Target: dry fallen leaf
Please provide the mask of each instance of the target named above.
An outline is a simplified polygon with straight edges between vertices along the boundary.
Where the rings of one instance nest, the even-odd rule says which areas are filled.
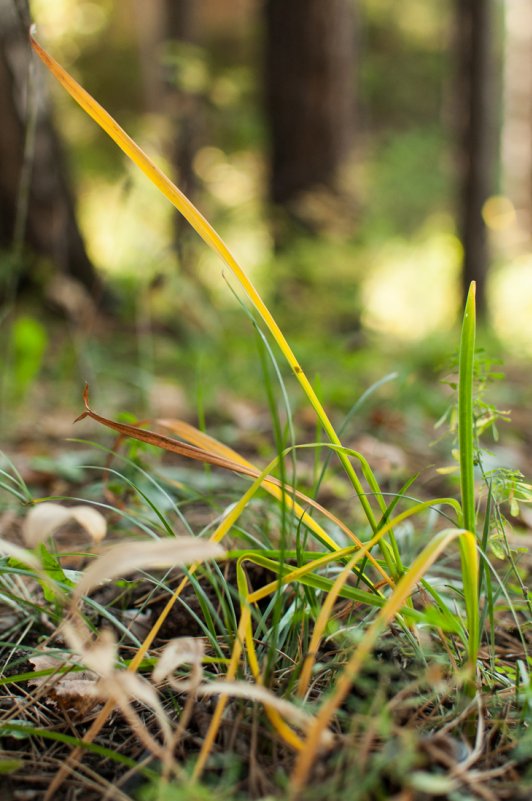
[[[70,710],[68,714],[85,715],[97,703],[102,700],[97,690],[98,675],[90,670],[78,670],[52,675],[58,670],[66,666],[78,667],[80,663],[78,657],[74,655],[66,656],[55,653],[53,654],[46,652],[29,657],[29,661],[36,672],[47,670],[53,671],[51,675],[37,677],[29,680],[29,684],[43,689],[47,701],[55,706]]]
[[[76,588],[73,600],[77,601],[83,595],[88,593],[96,586],[102,582],[126,575],[140,569],[166,568],[180,566],[200,561],[222,557],[226,551],[218,544],[204,539],[187,536],[156,540],[124,541],[110,547],[100,556],[94,560],[84,572]]]
[[[73,520],[87,532],[94,542],[99,542],[106,536],[107,528],[106,520],[99,511],[89,505],[79,505],[71,507],[65,507],[50,501],[35,505],[31,508],[24,522],[22,531],[24,542],[30,547],[35,547],[53,535],[64,525]]]
[[[201,681],[202,675],[201,665],[205,650],[204,642],[201,639],[189,637],[182,637],[170,640],[164,648],[152,674],[152,678],[155,683],[159,683],[170,678],[173,673],[182,665],[189,664],[193,666],[193,675],[192,684],[194,680]],[[172,685],[177,689],[178,682],[172,680]]]
[[[90,684],[83,688],[87,693],[103,700],[111,700],[120,710],[141,741],[155,754],[162,756],[164,752],[161,746],[146,729],[132,706],[132,702],[138,702],[151,709],[154,713],[166,743],[170,743],[172,736],[171,727],[155,689],[149,682],[137,674],[116,666],[118,646],[112,630],[102,629],[94,640],[87,630],[83,631],[71,622],[66,622],[62,629],[65,640],[74,653],[76,659],[90,669],[97,679],[91,689]]]
[[[216,681],[202,684],[202,660],[204,652],[204,643],[201,639],[184,637],[171,640],[162,652],[152,674],[152,680],[157,683],[166,681],[178,692],[190,691],[199,696],[227,695],[261,703],[265,706],[278,712],[293,726],[306,732],[314,721],[313,717],[290,701],[278,697],[266,687],[242,681]],[[191,664],[193,668],[191,678],[187,681],[173,679],[172,673],[184,664]],[[323,746],[330,747],[335,740],[331,731],[327,729],[323,733],[321,739]]]

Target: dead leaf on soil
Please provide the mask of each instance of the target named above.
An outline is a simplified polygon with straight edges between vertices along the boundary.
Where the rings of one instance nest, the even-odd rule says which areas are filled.
[[[76,656],[83,664],[97,675],[93,690],[88,688],[88,692],[103,700],[111,700],[120,710],[141,742],[155,754],[163,756],[164,752],[161,746],[148,731],[132,706],[133,702],[141,703],[154,713],[166,743],[170,743],[172,736],[171,727],[155,689],[149,682],[137,674],[116,666],[118,654],[117,641],[112,631],[108,629],[101,630],[95,639],[86,631],[81,630],[70,622],[66,622],[62,629],[65,640]]]
[[[217,543],[189,536],[156,540],[124,541],[109,547],[102,555],[95,559],[83,573],[72,600],[76,603],[81,596],[88,593],[96,586],[105,581],[129,574],[137,570],[176,567],[210,559],[221,558],[225,553],[224,549]]]
[[[184,637],[171,640],[164,649],[151,677],[156,684],[166,680],[177,692],[190,691],[201,697],[209,697],[217,695],[225,695],[260,703],[282,715],[289,724],[306,732],[314,721],[313,717],[290,701],[277,697],[272,691],[258,684],[241,681],[217,681],[201,683],[203,674],[202,667],[202,660],[204,653],[204,643],[200,639]],[[172,674],[184,664],[191,664],[193,669],[191,677],[188,681],[176,680]],[[331,731],[327,729],[322,734],[321,740],[324,747],[330,747],[335,740]]]
[[[29,680],[29,684],[38,688],[44,688],[48,702],[78,715],[84,715],[93,708],[95,704],[101,700],[96,687],[98,675],[90,670],[76,670],[54,675],[39,676]],[[28,658],[36,673],[45,670],[56,671],[67,666],[76,667],[81,663],[74,655],[66,656],[44,652]]]
[[[52,536],[64,525],[69,522],[74,521],[87,532],[93,541],[97,543],[105,538],[107,531],[106,520],[99,511],[88,505],[78,505],[71,507],[65,507],[50,501],[35,505],[31,508],[23,524],[22,533],[25,544],[32,548],[45,541]]]

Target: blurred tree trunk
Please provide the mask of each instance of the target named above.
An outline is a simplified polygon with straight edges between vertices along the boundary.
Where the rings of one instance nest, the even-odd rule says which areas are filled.
[[[477,308],[480,315],[485,314],[486,302],[486,280],[489,263],[489,254],[487,230],[482,212],[485,202],[493,192],[496,159],[495,132],[498,108],[494,69],[493,5],[491,0],[457,0],[456,13],[456,30],[458,71],[457,92],[460,130],[460,183],[461,207],[459,230],[464,252],[462,278],[464,297],[472,280],[477,282]]]
[[[58,271],[75,279],[94,295],[101,292],[101,283],[88,256],[76,221],[75,204],[58,135],[52,120],[49,99],[46,91],[40,66],[31,62],[32,55],[28,39],[29,13],[27,0],[0,0],[0,248],[19,251],[24,244],[38,255],[48,257]],[[9,275],[1,292],[5,295],[7,287],[16,288],[17,279]],[[17,277],[25,281],[32,277],[22,274]]]
[[[195,203],[198,187],[198,183],[193,167],[194,158],[200,146],[203,115],[203,102],[202,98],[180,86],[178,77],[167,81],[167,103],[169,107],[175,133],[172,161],[175,167],[181,190]],[[185,47],[197,47],[199,39],[198,28],[198,0],[165,0],[165,39]],[[190,226],[182,216],[177,214],[175,224],[176,247],[183,269],[190,271],[192,255],[190,245]]]
[[[169,156],[176,173],[176,179],[181,190],[193,201],[197,188],[197,181],[193,168],[193,159],[199,147],[202,114],[201,99],[180,85],[179,69],[175,67],[176,45],[182,57],[187,58],[187,49],[196,48],[198,40],[198,0],[151,0],[148,4],[143,0],[134,0],[133,5],[137,31],[146,109],[163,115],[170,120],[174,136]],[[185,270],[189,267],[189,226],[181,215],[175,214],[175,229],[176,247],[180,261]]]
[[[170,140],[166,151],[173,168],[175,183],[193,203],[197,201],[199,183],[193,167],[194,158],[203,139],[206,99],[201,93],[192,91],[182,81],[183,65],[198,57],[198,49],[201,7],[205,4],[192,0],[132,0],[136,27],[144,88],[146,109],[162,116],[169,122]],[[174,248],[179,266],[180,277],[184,279],[180,288],[181,308],[176,320],[184,333],[189,328],[204,330],[204,315],[197,313],[209,296],[208,288],[198,277],[196,267],[199,242],[195,233],[183,216],[176,211],[173,218]],[[155,276],[155,282],[163,276]]]
[[[529,241],[532,234],[532,3],[528,0],[512,0],[505,6],[505,45],[503,139],[503,173],[504,191],[512,202],[516,210],[521,235]]]
[[[144,110],[150,113],[160,114],[164,107],[164,87],[161,78],[161,46],[165,36],[165,12],[166,6],[170,0],[131,0],[131,7],[126,9],[126,13],[130,13],[133,21],[135,34],[137,39]]]
[[[266,25],[265,66],[267,121],[270,127],[271,147],[270,195],[274,204],[294,213],[302,196],[319,189],[336,190],[339,172],[350,150],[353,135],[355,30],[353,4],[350,0],[265,0]]]

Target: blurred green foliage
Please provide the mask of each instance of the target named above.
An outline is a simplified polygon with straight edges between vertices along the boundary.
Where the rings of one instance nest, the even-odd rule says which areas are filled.
[[[39,374],[48,343],[48,337],[46,329],[39,320],[34,317],[26,315],[20,315],[13,323],[11,333],[14,367],[11,373],[13,380],[11,388],[11,393],[15,402],[23,399],[30,386]]]
[[[269,302],[311,376],[320,376],[325,401],[346,411],[367,386],[399,366],[403,385],[394,395],[413,418],[424,402],[437,419],[446,403],[431,389],[454,323],[451,311],[430,308],[431,328],[415,327],[420,302],[411,287],[448,296],[450,310],[456,306],[457,259],[452,216],[456,180],[453,147],[452,80],[452,7],[437,0],[405,0],[398,14],[396,0],[362,0],[358,1],[357,68],[358,113],[353,159],[345,168],[345,214],[332,207],[319,236],[300,231],[284,254],[274,252],[266,200],[267,139],[263,107],[261,49],[263,28],[259,2],[233,25],[226,22],[203,20],[195,43],[170,41],[165,35],[152,54],[162,82],[175,91],[175,108],[147,113],[137,25],[125,6],[104,0],[34,0],[34,13],[50,48],[139,141],[171,172],[170,155],[179,131],[179,115],[188,94],[198,101],[202,120],[198,151],[190,164],[197,186],[196,203],[227,241]],[[125,163],[113,144],[61,92],[54,89],[56,112],[77,183],[80,217],[92,256],[119,298],[116,323],[110,331],[93,330],[91,340],[74,325],[60,341],[65,321],[54,322],[54,336],[30,308],[12,330],[17,366],[11,381],[21,399],[40,372],[50,336],[60,343],[46,363],[46,375],[72,399],[79,398],[84,379],[90,379],[103,399],[133,409],[146,402],[157,375],[185,386],[189,398],[203,385],[207,410],[214,407],[223,386],[254,400],[261,396],[260,378],[252,366],[255,356],[251,324],[243,319],[216,262],[193,235],[178,234],[187,256],[181,263],[173,247],[174,214]],[[388,283],[389,293],[375,293],[370,286]],[[378,326],[367,309],[379,302]],[[407,351],[402,338],[406,328],[412,329]],[[416,375],[422,375],[424,393],[418,391]],[[399,315],[405,325],[392,325]]]

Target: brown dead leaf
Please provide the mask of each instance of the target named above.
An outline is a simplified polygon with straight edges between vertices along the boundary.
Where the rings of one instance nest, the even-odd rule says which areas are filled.
[[[78,667],[81,663],[75,655],[65,656],[43,652],[28,658],[36,672],[47,670],[53,671],[51,675],[37,677],[29,680],[29,684],[42,690],[47,701],[53,705],[69,711],[76,716],[84,716],[101,701],[97,688],[98,675],[90,670],[78,670],[61,673],[55,673],[60,669],[66,667]]]

